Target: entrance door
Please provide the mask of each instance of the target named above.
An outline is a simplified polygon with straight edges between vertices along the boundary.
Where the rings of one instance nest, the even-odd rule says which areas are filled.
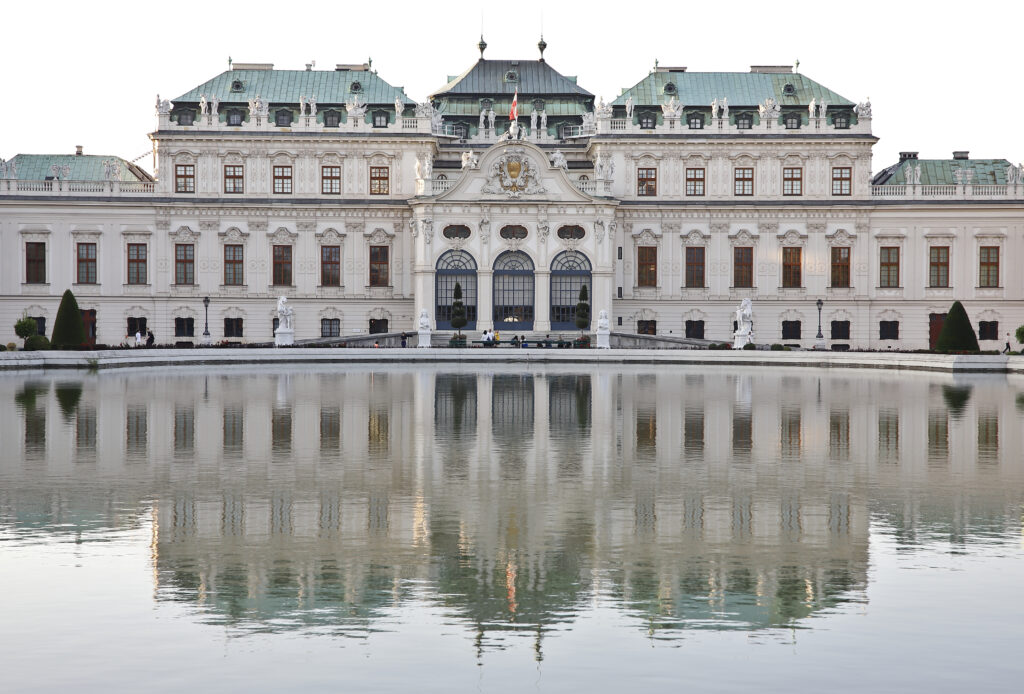
[[[82,317],[84,330],[86,339],[84,344],[91,347],[95,346],[97,337],[96,324],[96,310],[81,310],[80,312]]]
[[[934,350],[936,345],[947,315],[946,313],[939,314],[937,313],[931,313],[929,316],[929,325],[930,349]]]

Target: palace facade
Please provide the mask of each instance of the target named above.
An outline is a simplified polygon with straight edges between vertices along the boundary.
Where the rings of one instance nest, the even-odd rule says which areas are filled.
[[[173,100],[158,100],[153,142],[156,177],[115,156],[19,154],[0,167],[0,332],[14,342],[13,323],[26,312],[49,334],[63,290],[73,289],[94,342],[117,345],[141,328],[153,330],[158,342],[202,342],[207,320],[211,341],[271,342],[279,295],[290,298],[297,340],[414,330],[424,309],[434,330],[450,330],[454,285],[460,285],[471,332],[494,328],[512,335],[573,331],[581,286],[588,286],[593,316],[607,310],[613,331],[731,341],[735,307],[746,296],[753,300],[755,342],[845,349],[927,349],[953,300],[963,301],[985,349],[1000,348],[1024,318],[1024,275],[1009,271],[1024,259],[1024,177],[1008,160],[971,159],[966,151],[942,160],[923,160],[913,151],[873,176],[871,110],[786,67],[754,66],[746,73],[698,73],[659,65],[608,104],[550,66],[542,56],[536,60],[486,60],[482,41],[480,59],[418,104],[363,63],[326,70],[275,70],[271,64],[238,64]],[[508,118],[515,98],[519,120]]]

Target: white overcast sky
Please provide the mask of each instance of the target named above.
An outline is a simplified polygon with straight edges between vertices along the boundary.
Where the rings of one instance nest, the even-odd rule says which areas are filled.
[[[380,76],[418,101],[475,62],[482,23],[489,58],[535,59],[542,22],[548,61],[560,73],[579,76],[579,85],[609,100],[644,77],[655,63],[687,66],[692,71],[747,71],[752,64],[791,64],[799,58],[801,72],[857,103],[870,95],[874,113],[874,171],[893,163],[901,150],[919,151],[922,158],[948,158],[955,149],[969,150],[972,157],[1024,159],[1020,122],[1024,114],[1024,41],[1020,32],[1022,11],[1019,2],[814,1],[620,2],[498,2],[490,3],[308,0],[177,3],[39,0],[5,3],[0,15],[3,37],[0,68],[0,158],[20,153],[72,153],[78,144],[88,153],[134,158],[150,150],[147,134],[155,127],[155,94],[171,99],[225,70],[229,55],[237,62],[270,62],[281,69],[300,69],[315,59],[318,69],[371,59]],[[138,162],[150,169],[150,156]]]

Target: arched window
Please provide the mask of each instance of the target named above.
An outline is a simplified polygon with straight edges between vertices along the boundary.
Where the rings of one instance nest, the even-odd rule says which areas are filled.
[[[493,274],[493,319],[496,328],[500,329],[529,331],[533,329],[534,315],[534,264],[528,255],[521,251],[506,251],[495,260]]]
[[[464,250],[448,250],[438,259],[435,274],[435,316],[437,329],[451,329],[452,303],[454,299],[454,288],[457,282],[462,289],[462,300],[467,321],[465,328],[471,330],[476,329],[477,315],[477,265],[473,257]],[[449,229],[465,229],[468,233],[468,227],[448,226],[443,233],[447,236]]]
[[[551,264],[550,284],[551,288],[551,326],[553,330],[570,330],[577,329],[575,322],[576,310],[582,285],[588,288],[588,304],[592,299],[592,290],[591,263],[583,253],[576,251],[566,251],[555,257]]]

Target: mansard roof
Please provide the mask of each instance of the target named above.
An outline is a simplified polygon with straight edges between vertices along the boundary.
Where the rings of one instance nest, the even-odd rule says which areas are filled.
[[[367,104],[393,104],[397,96],[406,104],[415,103],[405,93],[403,88],[392,86],[367,67],[358,65],[358,69],[312,70],[230,69],[172,100],[175,104],[199,102],[201,95],[205,94],[208,100],[216,96],[222,104],[235,103],[247,103],[249,99],[260,96],[269,103],[298,103],[300,96],[316,96],[319,108],[331,104],[343,104],[355,98],[356,94]],[[241,91],[232,91],[232,86],[236,81],[241,83]]]
[[[820,102],[823,98],[831,108],[835,106],[854,106],[853,102],[799,73],[777,71],[727,72],[690,72],[681,69],[661,68],[654,71],[631,88],[624,89],[611,105],[625,105],[627,99],[632,95],[634,107],[657,106],[667,101],[673,96],[685,106],[709,106],[714,99],[727,98],[730,107],[756,106],[771,96],[784,108],[790,106],[807,106],[812,99]],[[786,84],[792,85],[792,93],[787,93]]]
[[[970,183],[974,185],[1007,185],[1007,170],[1011,165],[1007,159],[924,159],[910,158],[888,167],[873,178],[874,185],[906,185],[905,165],[921,166],[920,185],[955,185],[968,182],[962,175],[959,182],[954,174],[957,170],[973,170]]]
[[[154,181],[153,177],[137,166],[119,157],[106,155],[67,155],[45,154],[18,154],[10,160],[15,166],[17,180],[46,180],[53,177],[52,166],[69,166],[69,175],[60,177],[67,180],[84,181],[102,181],[107,180],[106,170],[104,166],[104,161],[116,161],[119,165],[119,180],[127,182],[146,181]]]
[[[565,96],[594,97],[591,93],[577,85],[577,77],[562,75],[543,60],[487,60],[482,58],[461,75],[448,77],[449,82],[431,94],[430,99],[449,96],[464,96],[495,97],[503,95],[512,96],[518,89],[521,104],[525,97]],[[508,79],[510,71],[515,73],[515,79]]]

